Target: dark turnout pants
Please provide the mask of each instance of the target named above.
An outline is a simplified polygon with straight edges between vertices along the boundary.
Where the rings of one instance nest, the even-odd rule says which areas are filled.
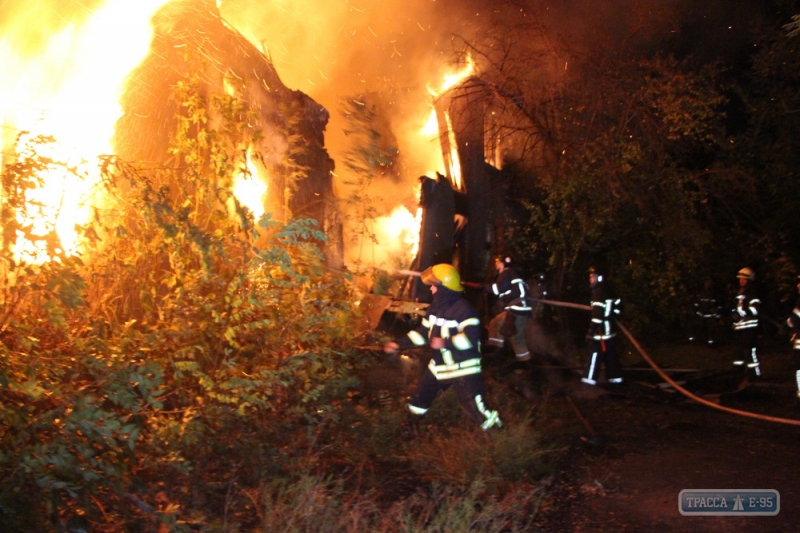
[[[583,382],[592,385],[596,385],[598,380],[600,364],[604,365],[606,370],[606,377],[609,383],[622,383],[621,365],[616,349],[616,338],[612,338],[600,340],[592,339],[589,341],[590,351],[590,359],[586,377],[582,379]]]
[[[438,380],[433,374],[430,369],[426,369],[410,399],[409,408],[412,413],[419,415],[423,415],[442,392],[453,387],[460,404],[474,421],[481,425],[485,429],[494,425],[497,418],[497,412],[490,409],[486,402],[486,390],[482,374],[478,373],[451,379]]]
[[[749,369],[757,376],[761,375],[760,364],[757,354],[757,328],[746,328],[734,331],[734,337],[736,349],[736,355],[733,364],[737,366]]]

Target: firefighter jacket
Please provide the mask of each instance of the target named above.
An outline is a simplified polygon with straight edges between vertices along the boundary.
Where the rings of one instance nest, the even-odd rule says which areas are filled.
[[[614,298],[604,281],[599,281],[592,286],[590,307],[591,305],[591,322],[588,334],[589,338],[599,341],[612,338],[616,336],[616,330],[611,321],[616,316],[620,314],[620,299]]]
[[[495,283],[491,285],[491,289],[494,294],[499,297],[504,309],[509,311],[513,314],[520,316],[525,316],[529,315],[532,309],[530,302],[526,297],[530,296],[527,284],[513,267],[508,267],[499,273]]]
[[[791,339],[794,350],[800,350],[800,296],[797,300],[791,315],[787,319],[787,324],[791,329],[792,334]]]
[[[716,298],[710,294],[704,294],[694,303],[695,313],[699,318],[706,319],[717,319],[721,318],[720,311],[721,310]]]
[[[401,348],[426,345],[431,338],[439,337],[445,340],[445,347],[441,349],[432,349],[429,369],[438,380],[451,379],[482,372],[481,363],[480,341],[482,332],[477,310],[459,293],[440,286],[434,295],[426,317],[422,319],[421,324],[397,341]]]
[[[734,322],[733,327],[735,331],[746,330],[759,327],[759,312],[760,300],[752,283],[748,284],[740,288],[736,296],[736,305],[732,313]]]

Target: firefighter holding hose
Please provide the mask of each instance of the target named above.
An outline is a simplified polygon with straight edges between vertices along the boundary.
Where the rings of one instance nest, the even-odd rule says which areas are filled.
[[[528,299],[529,291],[527,284],[514,266],[510,256],[495,256],[495,267],[498,275],[495,281],[489,288],[501,303],[503,310],[490,321],[488,329],[488,344],[498,347],[503,347],[505,337],[509,337],[517,361],[523,362],[531,359],[530,351],[525,334],[525,327],[530,316],[532,308]]]
[[[616,328],[611,320],[620,313],[620,300],[613,297],[605,281],[604,276],[596,267],[590,267],[589,272],[589,280],[591,287],[591,323],[586,337],[589,342],[591,355],[586,377],[582,378],[582,382],[593,386],[598,384],[599,364],[605,364],[606,378],[609,384],[621,384],[623,380],[621,373],[621,365],[616,349]]]
[[[450,264],[443,263],[432,266],[420,274],[421,281],[430,286],[433,297],[426,316],[418,327],[402,337],[384,344],[384,351],[388,354],[396,353],[401,348],[429,345],[431,349],[431,359],[410,399],[408,419],[403,429],[403,438],[410,439],[417,433],[420,419],[424,416],[438,395],[449,388],[453,388],[461,405],[472,419],[484,430],[503,426],[497,411],[490,408],[486,400],[486,389],[482,374],[480,343],[482,330],[477,310],[463,295],[463,289],[458,271]]]
[[[757,346],[760,308],[761,302],[754,283],[756,273],[751,269],[745,266],[736,274],[740,285],[735,298],[735,306],[732,312],[736,357],[733,362],[735,366],[748,369],[754,373],[756,377],[761,376],[760,364],[757,353]]]

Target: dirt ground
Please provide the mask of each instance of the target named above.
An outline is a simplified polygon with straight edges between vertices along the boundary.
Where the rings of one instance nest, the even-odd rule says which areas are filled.
[[[570,448],[559,464],[541,506],[536,525],[544,532],[575,533],[624,532],[739,532],[758,533],[800,531],[800,427],[730,414],[692,401],[664,385],[657,375],[640,365],[625,372],[627,385],[617,392],[583,385],[576,379],[568,381],[562,393],[545,398],[547,418],[539,422],[545,431],[560,433]],[[684,386],[706,399],[734,409],[800,421],[795,395],[789,350],[782,349],[764,358],[762,378],[745,386],[736,373],[717,370],[673,375],[686,381]],[[778,516],[724,517],[686,517],[679,513],[678,498],[682,489],[774,489],[780,493],[780,510]],[[721,349],[700,354],[705,367],[724,369],[727,357]],[[686,357],[698,359],[697,352]]]

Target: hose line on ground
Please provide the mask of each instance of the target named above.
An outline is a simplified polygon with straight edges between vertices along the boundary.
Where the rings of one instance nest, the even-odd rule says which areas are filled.
[[[703,405],[729,413],[752,418],[791,425],[800,426],[800,420],[776,417],[725,407],[697,396],[682,387],[667,375],[650,357],[639,343],[622,323],[617,320],[616,322],[620,329],[636,349],[644,360],[651,366],[666,383],[685,396]],[[563,307],[568,307],[585,310],[591,310],[591,307],[586,305],[530,298],[531,300],[545,304]]]

